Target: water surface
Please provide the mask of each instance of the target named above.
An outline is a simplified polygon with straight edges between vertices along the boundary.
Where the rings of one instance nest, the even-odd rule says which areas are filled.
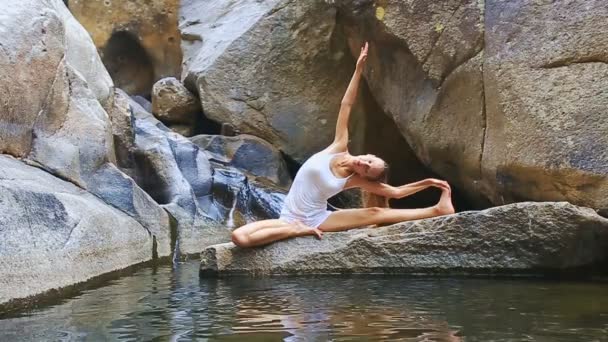
[[[171,265],[142,269],[132,275],[115,280],[102,287],[84,292],[59,304],[24,313],[17,317],[0,320],[0,341],[18,341],[22,340],[49,341],[65,340],[172,341],[210,340],[215,341],[370,341],[378,340],[423,341],[608,341],[608,282],[563,282],[543,280],[528,280],[388,277],[301,277],[198,279],[198,262],[185,262],[173,270]]]

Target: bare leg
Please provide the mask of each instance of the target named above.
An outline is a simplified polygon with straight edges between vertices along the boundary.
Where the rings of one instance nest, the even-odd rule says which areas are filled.
[[[316,229],[306,226],[299,222],[291,223],[276,219],[277,220],[265,220],[251,223],[238,228],[232,232],[232,241],[237,245],[241,247],[251,247],[264,245],[273,242],[296,236],[317,235],[320,239],[322,232]]]
[[[452,214],[455,212],[451,202],[451,195],[450,190],[446,189],[442,191],[441,199],[435,206],[421,209],[401,209],[381,208],[375,207],[371,208],[353,209],[347,209],[334,212],[319,226],[319,229],[325,232],[332,232],[348,230],[353,228],[376,224],[390,224],[405,221],[414,220]]]

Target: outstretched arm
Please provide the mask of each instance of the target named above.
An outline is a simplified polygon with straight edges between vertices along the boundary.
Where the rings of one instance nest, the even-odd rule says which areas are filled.
[[[347,150],[348,140],[348,125],[350,114],[356,100],[358,90],[360,81],[367,57],[368,47],[368,43],[366,43],[362,49],[356,65],[356,68],[342,101],[338,116],[336,127],[335,138],[330,147],[334,152],[342,152]]]
[[[370,181],[360,176],[353,176],[347,185],[348,188],[358,187],[366,191],[389,198],[403,198],[411,195],[430,187],[436,187],[442,189],[451,188],[447,182],[437,179],[430,178],[396,187],[383,183]]]

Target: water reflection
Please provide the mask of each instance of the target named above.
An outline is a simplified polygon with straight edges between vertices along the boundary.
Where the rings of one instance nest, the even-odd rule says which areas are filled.
[[[35,340],[58,340],[187,341],[196,340],[241,341],[342,341],[359,340],[436,341],[540,340],[553,341],[605,341],[608,334],[608,292],[604,283],[566,283],[499,280],[451,279],[417,279],[396,277],[378,278],[353,277],[349,278],[326,277],[312,278],[262,278],[199,279],[197,262],[182,263],[173,273],[170,266],[142,270],[132,276],[119,279],[101,288],[89,291],[58,305],[41,309],[23,317],[0,320],[0,341]]]

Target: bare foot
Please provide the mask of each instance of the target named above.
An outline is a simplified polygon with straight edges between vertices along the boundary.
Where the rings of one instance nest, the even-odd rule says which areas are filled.
[[[442,215],[449,215],[455,213],[451,198],[451,189],[447,188],[448,189],[442,189],[442,193],[439,201],[437,205],[436,206],[441,216]]]
[[[323,232],[317,228],[310,227],[299,221],[295,221],[294,223],[296,227],[297,232],[296,236],[302,236],[315,235],[318,239],[322,239]]]

